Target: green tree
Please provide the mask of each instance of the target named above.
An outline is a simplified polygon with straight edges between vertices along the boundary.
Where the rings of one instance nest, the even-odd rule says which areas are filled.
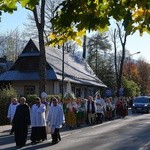
[[[1,0],[0,3],[0,12],[3,12],[1,13],[5,12],[14,13],[12,12],[17,10],[17,4],[20,3],[22,7],[26,7],[28,9],[29,8],[30,9],[34,9],[35,5],[37,5],[39,2],[39,0],[10,0],[12,1],[5,0]]]
[[[128,97],[132,97],[133,96],[134,97],[140,95],[140,89],[137,84],[138,83],[136,83],[132,80],[128,80],[125,78],[123,78],[122,85],[123,83],[124,92],[124,96]]]
[[[88,64],[89,64],[97,76],[98,77],[110,88],[114,88],[116,84],[115,83],[114,65],[113,60],[112,54],[107,53],[111,51],[111,47],[109,42],[108,37],[106,33],[104,34],[97,33],[95,34],[89,38],[87,38],[87,48],[88,52],[87,59]]]
[[[100,52],[102,54],[106,54],[106,51],[109,51],[111,47],[111,46],[108,40],[108,35],[105,33],[101,34],[97,32],[98,33],[96,33],[86,40],[88,41],[87,44],[87,49],[89,53],[88,60],[88,61],[93,67],[94,70],[96,75],[97,75],[99,62],[98,61],[98,57],[100,56]]]
[[[84,0],[80,1],[72,0],[64,0],[57,9],[57,14],[52,20],[52,21],[54,25],[55,32],[54,33],[56,38],[55,38],[54,42],[56,42],[60,40],[67,40],[67,37],[71,37],[75,39],[78,35],[78,31],[84,31],[83,34],[85,34],[86,30],[93,31],[102,30],[100,31],[108,30],[108,26],[110,25],[110,19],[112,18],[116,20],[117,21],[122,21],[123,23],[124,28],[128,35],[132,34],[133,33],[138,29],[141,33],[146,30],[148,31],[150,30],[149,23],[150,13],[149,8],[150,10],[150,5],[149,0],[142,1],[134,0],[136,1],[123,0],[125,1],[115,0],[100,0],[102,1],[96,0]]]

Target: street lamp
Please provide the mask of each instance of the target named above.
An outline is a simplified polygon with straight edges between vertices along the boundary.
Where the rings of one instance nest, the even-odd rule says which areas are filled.
[[[142,53],[139,51],[137,52],[129,55],[129,57],[130,57],[137,54]]]
[[[130,76],[131,66],[131,56],[141,53],[140,51],[137,52],[129,55],[129,69],[128,76],[130,80]]]

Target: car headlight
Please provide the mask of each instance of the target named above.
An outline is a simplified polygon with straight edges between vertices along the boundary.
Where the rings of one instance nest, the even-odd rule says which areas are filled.
[[[147,105],[149,104],[144,104],[145,107],[149,106]]]
[[[135,106],[135,104],[132,105]]]

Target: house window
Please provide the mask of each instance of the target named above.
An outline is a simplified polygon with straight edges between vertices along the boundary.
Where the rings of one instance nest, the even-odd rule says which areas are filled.
[[[35,94],[35,86],[31,85],[28,85],[24,86],[24,94],[27,95],[31,94]]]

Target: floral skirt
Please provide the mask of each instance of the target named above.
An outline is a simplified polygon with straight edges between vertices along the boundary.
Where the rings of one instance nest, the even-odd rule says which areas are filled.
[[[76,114],[73,112],[69,111],[65,113],[65,121],[67,126],[72,127],[76,125]]]

